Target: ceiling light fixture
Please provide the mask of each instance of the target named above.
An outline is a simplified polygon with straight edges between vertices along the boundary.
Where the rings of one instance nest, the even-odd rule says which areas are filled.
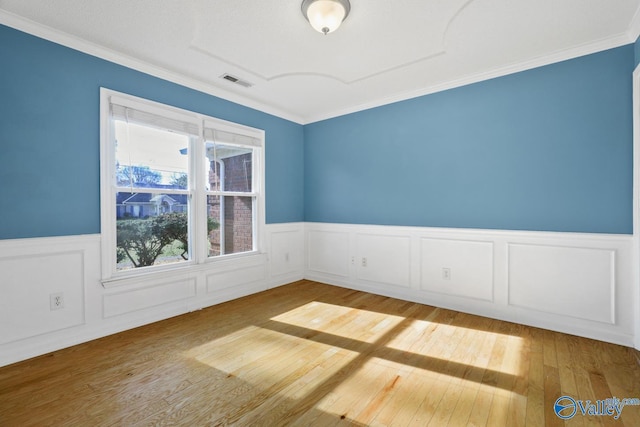
[[[350,4],[349,0],[303,0],[301,8],[304,16],[309,22],[314,29],[326,35],[327,34],[336,30],[346,18],[350,11]]]

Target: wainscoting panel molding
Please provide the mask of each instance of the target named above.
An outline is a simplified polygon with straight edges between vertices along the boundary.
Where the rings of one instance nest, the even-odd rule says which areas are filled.
[[[359,280],[409,288],[411,284],[411,236],[389,236],[373,234],[358,233],[355,235],[356,241],[356,257],[354,261],[356,268],[357,276]],[[385,245],[379,245],[382,237]]]
[[[84,254],[83,250],[62,251],[51,248],[51,253],[25,254],[13,256],[6,254],[0,255],[0,270],[2,277],[0,286],[0,344],[84,324]],[[60,309],[53,309],[51,299],[58,296]]]
[[[212,271],[206,275],[207,293],[211,294],[223,289],[227,289],[248,283],[257,282],[264,282],[266,278],[266,261],[265,257],[250,258],[250,260],[240,259],[235,262],[215,265],[208,270]]]
[[[250,257],[232,257],[189,268],[130,278],[120,281],[101,284],[100,255],[101,237],[96,235],[8,240],[0,240],[0,367],[8,364],[139,326],[303,279],[304,273],[304,223],[266,225],[264,252]],[[62,292],[65,306],[59,310],[50,310],[50,296]]]
[[[615,324],[615,287],[616,283],[615,270],[615,250],[609,249],[583,248],[524,244],[508,244],[509,292],[509,304],[530,309],[561,315],[611,324]],[[577,286],[566,286],[573,283]]]
[[[349,233],[336,231],[310,230],[307,234],[306,238],[307,244],[307,270],[328,277],[332,277],[348,278],[350,274],[350,254]]]
[[[172,280],[158,283],[145,287],[135,287],[131,290],[121,291],[104,295],[104,317],[108,318],[151,308],[152,304],[159,306],[173,303],[195,297],[196,295],[196,280],[192,278],[181,280]]]
[[[587,337],[633,347],[637,286],[633,284],[632,236],[616,235],[454,229],[311,223],[269,224],[265,230],[264,252],[252,257],[231,258],[190,269],[103,286],[100,280],[100,235],[8,240],[0,242],[0,366],[240,297],[305,278],[335,285]],[[64,309],[50,310],[50,296],[57,293],[64,294]]]
[[[270,251],[269,255],[270,261],[270,277],[275,278],[289,277],[291,276],[298,278],[294,280],[299,280],[304,269],[304,250],[305,246],[304,241],[304,230],[302,226],[298,224],[275,224],[269,226],[270,234]]]
[[[420,285],[421,290],[480,299],[480,300],[493,301],[493,242],[489,241],[452,240],[448,239],[420,238],[420,264],[421,268]]]
[[[305,231],[307,244],[305,278],[326,283],[543,328],[629,346],[634,346],[634,327],[636,304],[632,256],[632,236],[595,234],[384,226],[346,224],[305,223]]]

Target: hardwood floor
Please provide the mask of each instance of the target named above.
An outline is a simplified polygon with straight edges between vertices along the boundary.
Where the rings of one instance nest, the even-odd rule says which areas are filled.
[[[137,425],[380,426],[544,426],[564,425],[553,411],[555,401],[564,394],[580,401],[640,397],[640,369],[634,351],[625,347],[307,281],[286,286],[0,368],[0,426],[130,426]],[[565,425],[595,425],[640,426],[640,406],[626,406],[619,421],[610,416],[582,415],[580,409]]]

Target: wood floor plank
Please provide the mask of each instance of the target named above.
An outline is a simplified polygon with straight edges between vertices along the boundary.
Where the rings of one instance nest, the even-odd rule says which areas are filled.
[[[430,380],[431,386],[427,394],[418,407],[414,415],[408,425],[412,427],[425,426],[431,421],[436,411],[436,409],[440,403],[449,385],[449,383],[439,378],[434,378]]]
[[[640,405],[624,407],[620,420],[600,415],[578,413],[565,423],[554,414],[553,405],[564,394],[580,401],[640,397],[640,367],[637,353],[620,346],[308,281],[302,281],[0,368],[0,426],[228,425],[301,426],[536,426],[547,425],[590,426],[595,425],[640,426]]]
[[[439,426],[447,426],[455,408],[461,396],[463,387],[450,382],[434,412],[433,416],[429,422],[428,426],[438,427]]]
[[[367,404],[353,419],[359,423],[366,425],[371,425],[374,420],[396,391],[403,378],[399,373],[392,370],[385,370],[387,373],[385,380],[381,385],[382,385],[372,397]]]
[[[490,425],[489,422],[489,415],[493,398],[493,394],[479,389],[470,414],[466,424],[468,427],[481,427]],[[464,424],[458,424],[461,425],[466,425]]]
[[[489,420],[488,425],[492,427],[509,427],[507,423],[509,403],[509,397],[502,392],[494,395],[492,401],[489,412],[488,419]]]
[[[544,369],[544,414],[545,426],[564,426],[564,421],[557,417],[553,411],[554,405],[558,397],[562,396],[559,373],[557,367],[548,365],[545,362]],[[554,354],[553,363],[556,363],[555,354],[555,345],[553,353]],[[547,344],[547,334],[545,334],[545,347]],[[543,357],[545,361],[550,361],[547,357]]]
[[[408,426],[416,413],[417,409],[424,399],[430,388],[430,381],[423,374],[421,370],[415,368],[408,371],[406,376],[400,384],[398,389],[390,402],[383,408],[374,421],[378,425]]]

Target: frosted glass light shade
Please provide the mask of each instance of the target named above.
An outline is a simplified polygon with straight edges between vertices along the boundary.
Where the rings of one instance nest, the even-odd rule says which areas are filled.
[[[314,29],[326,35],[327,34],[334,31],[338,28],[349,13],[350,7],[348,0],[305,0],[302,4],[302,12]]]

